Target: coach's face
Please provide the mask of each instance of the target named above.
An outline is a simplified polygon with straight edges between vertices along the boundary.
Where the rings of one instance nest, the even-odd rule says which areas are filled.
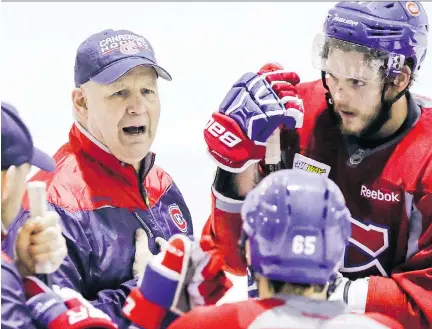
[[[138,66],[110,85],[100,85],[90,80],[81,87],[85,108],[81,110],[79,115],[84,118],[86,128],[96,139],[102,143],[120,160],[132,165],[138,170],[140,162],[149,151],[155,136],[160,116],[160,102],[157,83],[157,76],[155,70],[148,66]]]

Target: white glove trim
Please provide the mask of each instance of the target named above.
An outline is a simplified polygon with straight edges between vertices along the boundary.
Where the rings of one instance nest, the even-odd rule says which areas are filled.
[[[212,192],[214,195],[216,199],[216,208],[225,212],[230,213],[240,213],[243,202],[242,200],[237,200],[226,197],[216,191],[216,190],[213,185],[212,188]]]
[[[216,160],[209,150],[207,148],[207,153],[216,164],[217,166],[226,171],[233,173],[240,173],[244,171],[251,165],[260,161],[260,159],[251,159],[245,162],[242,167],[238,168],[232,168],[225,165]],[[255,143],[255,144],[260,145],[262,145],[256,142]]]

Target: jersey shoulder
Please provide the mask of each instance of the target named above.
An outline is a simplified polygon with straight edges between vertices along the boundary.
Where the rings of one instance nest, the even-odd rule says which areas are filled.
[[[304,125],[308,125],[309,123],[313,123],[314,120],[327,106],[325,95],[327,91],[324,87],[321,80],[316,80],[311,82],[301,83],[295,86],[300,97],[303,101],[305,112],[305,116]]]
[[[328,91],[324,88],[321,80],[317,80],[311,82],[301,83],[296,86],[297,91],[304,104],[304,117],[303,126],[295,131],[283,131],[286,135],[285,140],[291,140],[291,143],[298,139],[295,143],[302,149],[306,149],[309,143],[310,136],[312,135],[315,128],[318,117],[320,116],[327,107],[326,98],[325,94]],[[287,145],[281,145],[284,147]]]
[[[262,313],[270,309],[284,304],[284,301],[276,299],[266,299],[262,300],[254,299],[248,299],[250,300],[235,303],[225,304],[218,306],[212,306],[198,307],[179,318],[168,328],[171,329],[178,329],[182,328],[197,329],[215,329],[220,328],[241,329],[245,329]]]
[[[421,189],[428,193],[432,193],[432,138],[430,138],[430,133],[432,129],[432,100],[423,96],[413,95],[416,102],[421,108],[421,113],[419,118],[410,131],[402,139],[396,147],[390,158],[383,174],[387,180],[398,182],[401,178],[406,191],[410,193]]]
[[[403,329],[402,325],[390,318],[384,315],[380,314],[373,313],[367,314],[361,314],[347,313],[335,317],[327,321],[323,328],[324,329],[343,329],[347,328],[356,329]]]
[[[423,108],[432,108],[432,97],[427,96],[414,93],[411,93],[411,94],[414,98],[417,104]]]

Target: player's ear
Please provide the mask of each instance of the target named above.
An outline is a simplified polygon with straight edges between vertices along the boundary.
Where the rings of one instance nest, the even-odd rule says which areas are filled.
[[[409,86],[411,78],[412,73],[410,68],[407,64],[402,67],[401,73],[397,76],[393,82],[393,84],[396,89],[398,93],[402,91],[407,87]]]
[[[1,192],[2,222],[6,228],[11,224],[11,219],[9,214],[12,202],[11,201],[13,198],[13,193],[14,189],[17,179],[17,166],[11,166],[6,170],[2,170],[1,181]]]
[[[76,118],[80,123],[86,121],[88,116],[87,100],[85,95],[85,91],[83,88],[79,87],[78,88],[74,88],[72,92],[72,101],[74,108],[74,114]]]
[[[25,163],[18,166],[11,166],[6,170],[2,170],[1,195],[1,203],[2,209],[1,214],[2,218],[1,218],[3,225],[7,228],[14,220],[18,214],[26,188],[26,177],[30,171],[31,166],[29,163]]]
[[[2,201],[4,197],[5,198],[6,189],[7,179],[7,170],[2,170],[1,173],[1,193]]]

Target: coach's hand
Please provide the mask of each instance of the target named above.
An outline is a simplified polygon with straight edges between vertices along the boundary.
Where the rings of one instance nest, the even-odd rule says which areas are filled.
[[[136,240],[135,245],[136,249],[135,253],[135,257],[132,269],[133,276],[141,278],[144,272],[147,265],[151,260],[154,256],[149,249],[149,243],[147,233],[142,229],[137,229],[135,236]],[[157,237],[156,242],[161,249],[167,242],[162,237]]]

